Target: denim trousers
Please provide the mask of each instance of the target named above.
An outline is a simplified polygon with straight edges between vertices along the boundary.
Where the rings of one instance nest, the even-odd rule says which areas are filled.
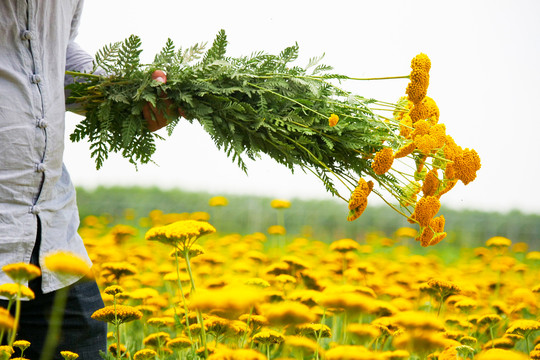
[[[101,360],[100,351],[106,352],[107,342],[106,336],[107,330],[107,324],[90,318],[94,311],[105,306],[95,280],[83,278],[67,288],[68,295],[57,346],[53,359],[63,359],[59,352],[67,350],[79,354],[78,360]],[[50,316],[57,291],[45,294],[41,290],[41,277],[29,281],[29,287],[35,292],[35,300],[21,301],[21,313],[19,327],[17,333],[17,339],[31,342],[30,347],[24,351],[24,357],[31,360],[39,360],[48,333]],[[40,241],[40,227],[38,222],[38,237],[34,249],[31,262],[36,264]],[[8,300],[0,300],[0,306],[7,308]],[[21,356],[17,348],[14,356]],[[11,308],[12,313],[15,309],[14,303]]]

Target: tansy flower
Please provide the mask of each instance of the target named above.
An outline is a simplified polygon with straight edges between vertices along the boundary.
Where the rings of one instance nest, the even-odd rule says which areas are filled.
[[[521,353],[513,351],[501,349],[488,349],[488,350],[481,352],[476,356],[475,355],[475,360],[526,360],[528,356],[526,356]]]
[[[180,336],[169,340],[167,341],[166,346],[171,349],[175,350],[179,350],[191,347],[192,343],[190,339],[184,336]]]
[[[477,321],[478,326],[492,326],[500,322],[502,319],[499,315],[495,314],[487,314],[482,316],[477,320]]]
[[[133,359],[134,360],[151,360],[155,359],[158,354],[157,353],[157,352],[151,349],[141,349],[134,354]]]
[[[330,328],[326,325],[322,324],[303,324],[296,326],[295,333],[312,339],[323,338],[331,337],[331,332]]]
[[[439,217],[431,219],[429,225],[423,228],[421,234],[415,239],[420,242],[423,247],[431,246],[435,245],[444,239],[448,235],[444,231],[445,219],[443,215],[439,216]]]
[[[157,327],[161,327],[174,326],[175,322],[175,319],[171,316],[163,316],[161,317],[153,317],[148,319],[147,322],[150,325]]]
[[[395,237],[399,238],[402,237],[406,237],[413,238],[417,236],[417,230],[409,227],[402,227],[395,231]]]
[[[228,201],[226,197],[222,196],[215,196],[209,199],[209,206],[214,207],[226,206],[228,205]]]
[[[189,248],[200,236],[214,233],[217,230],[211,225],[205,221],[187,220],[181,220],[168,225],[152,228],[145,234],[145,239],[151,241],[157,241],[177,247],[181,244],[183,244]]]
[[[8,310],[2,307],[0,307],[0,330],[11,330],[15,327],[15,323],[14,319]]]
[[[136,274],[138,272],[136,267],[131,264],[127,262],[107,262],[102,264],[101,268],[102,272],[102,275],[108,276],[110,275],[118,281],[122,277]]]
[[[352,323],[347,326],[347,331],[355,336],[359,341],[361,343],[367,342],[380,336],[381,332],[379,328],[373,325],[369,324],[364,324]]]
[[[381,175],[389,171],[393,163],[394,159],[392,148],[386,147],[376,153],[374,159],[372,163],[372,167],[374,171],[377,175]]]
[[[24,299],[34,300],[35,296],[34,292],[28,287],[23,285],[10,283],[0,285],[0,295],[7,298],[11,300],[15,299],[20,290],[20,297]]]
[[[2,271],[11,278],[14,282],[19,283],[31,280],[41,275],[41,270],[36,266],[32,264],[22,263],[15,263],[13,264],[9,264],[2,267]]]
[[[77,275],[84,276],[93,277],[93,273],[91,272],[90,267],[83,259],[76,255],[72,253],[66,252],[58,252],[56,253],[47,255],[45,258],[45,266],[51,271],[62,274],[69,275]]]
[[[108,287],[104,289],[104,293],[108,295],[114,296],[116,295],[124,292],[124,290],[121,286],[115,285],[111,285],[113,286],[108,286]]]
[[[432,218],[436,215],[439,210],[441,205],[439,199],[433,196],[427,196],[421,198],[417,203],[415,207],[414,214],[414,219],[418,222],[421,227],[427,227],[430,223]]]
[[[317,342],[309,338],[302,336],[286,336],[284,344],[285,344],[285,347],[292,349],[293,353],[298,354],[302,356],[301,358],[305,358],[317,351],[318,346]]]
[[[119,356],[119,358],[125,358],[129,359],[130,357],[130,355],[125,345],[121,344],[120,343],[120,348],[118,353],[117,343],[112,343],[108,348],[109,353],[114,357],[116,358],[118,354]]]
[[[426,95],[429,84],[429,72],[431,65],[429,58],[425,54],[421,53],[416,56],[412,59],[411,64],[412,70],[410,76],[410,82],[406,88],[406,92],[409,100],[416,104],[420,103]]]
[[[329,248],[331,251],[335,251],[341,253],[345,253],[358,250],[360,246],[355,240],[348,238],[344,238],[346,239],[342,239],[332,242]]]
[[[445,299],[451,295],[461,293],[461,288],[456,284],[451,282],[440,279],[430,279],[427,283],[428,286],[438,292],[442,299]]]
[[[422,189],[424,196],[432,196],[436,195],[440,182],[438,178],[437,168],[434,168],[428,172],[423,182]]]
[[[32,344],[28,341],[24,340],[18,340],[13,343],[13,347],[16,347],[20,349],[21,353],[22,353]]]
[[[143,339],[143,343],[144,345],[159,348],[163,347],[170,338],[170,334],[169,334],[165,332],[156,332],[158,333],[153,333],[147,336]]]
[[[524,319],[520,319],[515,321],[511,323],[509,328],[506,331],[507,334],[517,334],[523,336],[527,336],[531,332],[540,329],[540,322],[535,320]]]
[[[358,218],[365,210],[367,206],[367,199],[373,188],[373,183],[371,180],[367,182],[361,178],[359,181],[357,186],[351,195],[349,202],[349,214],[347,220],[352,221]]]
[[[329,126],[332,127],[336,126],[339,120],[339,117],[335,114],[331,114],[328,120],[329,122]]]
[[[413,142],[409,142],[409,143],[404,145],[394,154],[394,158],[396,159],[405,157],[413,152],[416,148],[416,144]]]
[[[309,307],[301,303],[289,301],[284,302],[267,304],[261,305],[261,312],[268,320],[271,325],[291,325],[305,323],[309,323],[315,320],[315,315],[311,312]]]
[[[267,358],[262,354],[253,349],[230,349],[225,347],[223,348],[217,348],[214,353],[209,356],[207,360],[266,360]]]
[[[96,320],[107,322],[116,325],[116,321],[119,324],[141,319],[143,315],[140,311],[135,308],[131,306],[123,305],[110,306],[106,306],[94,312],[91,317]]]
[[[175,256],[177,256],[181,258],[186,258],[186,251],[188,256],[191,259],[204,254],[206,253],[203,247],[197,244],[192,244],[189,248],[185,248],[185,244],[180,244],[178,248],[174,249],[170,254],[170,257],[175,258]]]
[[[67,351],[61,351],[60,353],[64,360],[74,360],[78,358],[79,356],[79,355],[73,352]]]
[[[375,360],[379,358],[377,354],[372,353],[362,346],[356,345],[339,345],[332,348],[325,352],[325,359],[328,360]]]
[[[266,330],[261,331],[252,337],[252,340],[257,343],[264,344],[262,345],[278,344],[282,343],[285,339],[285,338],[282,334],[278,332],[273,330],[268,329]]]
[[[285,209],[290,208],[291,204],[290,201],[279,199],[273,199],[270,204],[272,208],[277,209]]]
[[[476,178],[476,173],[481,167],[481,163],[480,158],[477,153],[474,149],[470,150],[468,148],[463,150],[461,154],[455,157],[454,162],[454,169],[456,178],[460,179],[465,186]]]
[[[240,314],[250,312],[253,306],[260,303],[264,295],[258,289],[248,286],[242,286],[231,285],[219,289],[203,290],[199,290],[195,293],[191,295],[190,308],[205,311],[210,311],[215,309],[219,309],[221,315],[235,318]]]
[[[496,236],[492,237],[486,241],[486,247],[503,248],[507,248],[511,246],[512,242],[510,239],[500,236]]]
[[[269,235],[284,235],[286,234],[286,230],[283,226],[279,225],[271,225],[267,230]]]

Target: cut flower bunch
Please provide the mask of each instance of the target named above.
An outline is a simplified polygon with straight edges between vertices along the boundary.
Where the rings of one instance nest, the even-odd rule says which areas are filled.
[[[298,56],[298,45],[286,48],[278,56],[259,52],[246,57],[234,58],[226,56],[227,39],[223,29],[206,52],[204,44],[197,44],[187,49],[176,49],[170,38],[151,64],[141,64],[141,40],[133,35],[124,41],[106,46],[96,54],[94,72],[101,69],[107,76],[70,72],[78,81],[70,85],[68,103],[78,104],[86,116],[71,135],[72,142],[87,138],[98,170],[111,152],[118,152],[134,164],[149,162],[156,148],[154,140],[160,136],[150,131],[142,115],[143,106],[149,103],[166,113],[171,105],[189,122],[198,121],[210,135],[218,148],[223,150],[246,172],[244,157],[254,160],[264,153],[293,171],[297,168],[311,172],[323,182],[327,190],[350,204],[348,220],[357,219],[367,206],[367,197],[372,191],[410,221],[420,225],[421,233],[418,239],[425,246],[435,244],[444,237],[444,220],[442,216],[435,218],[440,206],[439,198],[461,180],[465,185],[473,180],[481,163],[476,151],[460,148],[446,132],[445,125],[438,123],[439,111],[434,101],[426,96],[431,63],[427,55],[421,54],[413,58],[411,75],[385,78],[355,78],[330,72],[333,68],[319,63],[322,57],[311,59],[305,67],[292,65]],[[344,80],[368,80],[408,78],[407,96],[393,104],[360,96],[340,88]],[[156,70],[163,70],[167,77],[166,84],[153,80],[151,74]],[[170,135],[181,118],[169,117],[167,129]],[[397,163],[407,159],[412,162],[404,172]],[[420,191],[424,195],[417,200]]]

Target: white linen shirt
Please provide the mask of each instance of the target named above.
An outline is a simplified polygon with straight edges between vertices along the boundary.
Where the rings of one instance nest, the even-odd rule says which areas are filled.
[[[72,79],[65,79],[65,70],[88,71],[92,68],[92,57],[85,52],[74,42],[82,10],[82,0],[0,0],[0,268],[7,264],[22,262],[29,263],[36,238],[38,217],[41,222],[42,232],[39,260],[42,271],[42,291],[47,293],[74,283],[79,277],[60,276],[51,272],[44,266],[44,257],[50,253],[61,251],[73,252],[92,265],[81,238],[78,234],[79,218],[74,188],[63,162],[65,122],[65,106],[64,83]],[[0,284],[13,282],[6,274],[0,271]]]

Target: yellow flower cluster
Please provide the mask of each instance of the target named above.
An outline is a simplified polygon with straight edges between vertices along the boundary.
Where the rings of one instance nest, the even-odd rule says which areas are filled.
[[[120,324],[136,320],[141,319],[143,315],[140,311],[135,308],[131,306],[125,305],[112,305],[96,310],[91,316],[93,319],[114,324]]]
[[[45,266],[50,270],[57,273],[67,275],[86,276],[93,279],[93,274],[88,264],[82,259],[78,256],[72,253],[66,252],[58,252],[56,253],[50,254],[45,257]]]
[[[145,236],[146,240],[160,242],[178,247],[182,244],[188,248],[201,236],[214,233],[217,230],[211,225],[205,221],[189,220],[181,220],[168,225],[153,228],[148,231]]]
[[[11,279],[17,283],[20,283],[31,280],[40,276],[41,276],[41,270],[36,266],[32,264],[22,263],[12,263],[14,264],[9,264],[2,267],[2,271],[4,271]]]
[[[329,121],[329,126],[332,127],[336,126],[339,120],[339,117],[336,115],[335,114],[331,114],[328,121]]]
[[[349,214],[347,220],[352,221],[358,218],[365,210],[367,206],[367,199],[373,188],[373,183],[371,180],[366,182],[362,177],[359,181],[357,186],[351,195],[349,202]]]
[[[387,146],[376,153],[374,159],[372,163],[372,167],[376,175],[380,175],[384,174],[390,170],[394,161],[394,157],[392,149]]]
[[[291,202],[287,200],[279,199],[273,199],[270,204],[272,208],[279,209],[285,209],[290,208],[291,204]]]
[[[226,197],[222,196],[215,196],[209,199],[209,206],[214,207],[218,207],[227,206],[228,204],[228,200]]]

